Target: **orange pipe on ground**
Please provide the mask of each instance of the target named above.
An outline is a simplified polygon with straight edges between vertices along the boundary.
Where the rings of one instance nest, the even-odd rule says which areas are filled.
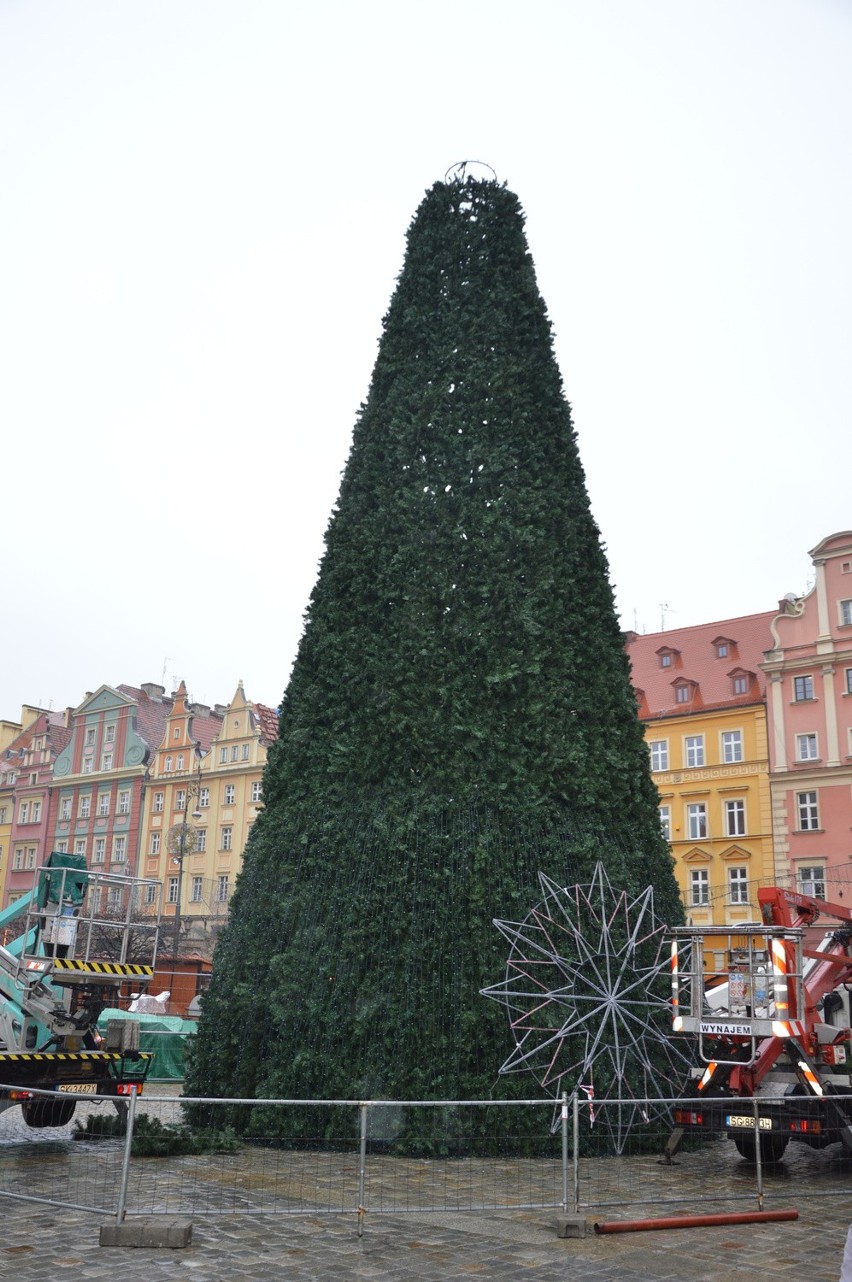
[[[794,1220],[798,1219],[799,1213],[794,1208],[789,1210],[710,1214],[711,1215],[690,1215],[638,1220],[622,1220],[594,1223],[594,1230],[596,1234],[717,1226]]]

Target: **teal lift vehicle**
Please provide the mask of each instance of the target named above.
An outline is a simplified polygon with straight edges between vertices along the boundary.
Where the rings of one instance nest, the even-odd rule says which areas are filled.
[[[109,1022],[104,1038],[96,1027],[103,1009],[116,1005],[122,983],[140,991],[153,977],[160,923],[161,883],[89,871],[83,856],[54,851],[43,866],[35,870],[32,890],[0,912],[0,983],[0,1112],[20,1104],[25,1122],[33,1128],[64,1126],[71,1119],[81,1096],[111,1096],[119,1107],[134,1087],[140,1093],[152,1056],[139,1050],[139,1024],[132,1020]],[[54,1097],[37,1096],[34,1091],[55,1091]]]

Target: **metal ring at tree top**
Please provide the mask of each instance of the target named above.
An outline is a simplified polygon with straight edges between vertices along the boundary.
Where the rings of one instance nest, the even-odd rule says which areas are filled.
[[[479,166],[483,169],[487,170],[490,177],[484,180],[489,181],[498,181],[496,171],[486,162],[475,160],[466,160],[453,165],[445,172],[445,182],[464,182],[467,177],[476,177],[476,175],[467,173],[472,166]]]

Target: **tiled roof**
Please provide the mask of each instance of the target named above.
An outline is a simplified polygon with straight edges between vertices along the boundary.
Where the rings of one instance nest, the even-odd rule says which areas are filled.
[[[268,746],[278,738],[278,714],[276,710],[262,704],[254,704],[254,711],[259,723],[260,731],[260,740],[263,745]]]
[[[165,697],[160,700],[153,700],[142,689],[122,684],[115,688],[122,694],[137,704],[138,711],[136,721],[136,731],[152,751],[160,746],[165,732],[166,719],[172,708],[172,699]]]
[[[634,687],[640,694],[640,715],[643,719],[682,715],[702,709],[753,704],[765,698],[765,678],[759,667],[765,651],[773,646],[769,623],[777,615],[777,609],[768,612],[645,635],[628,634],[626,648],[631,664],[631,675]],[[752,674],[747,691],[738,695],[734,693],[734,675],[738,672]],[[690,685],[689,699],[677,703],[676,687],[679,683]],[[662,667],[660,654],[666,650],[675,652],[670,666]],[[728,651],[722,658],[717,656],[717,644],[727,641]]]
[[[210,749],[212,744],[222,727],[223,719],[221,715],[212,712],[207,715],[201,715],[194,713],[191,718],[190,731],[192,738],[196,740],[202,753],[206,754]]]

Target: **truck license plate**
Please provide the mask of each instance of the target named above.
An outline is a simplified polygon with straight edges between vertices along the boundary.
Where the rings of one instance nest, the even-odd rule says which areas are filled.
[[[97,1083],[91,1082],[89,1083],[73,1083],[63,1084],[58,1087],[59,1092],[63,1093],[82,1094],[97,1094]]]
[[[728,1114],[725,1119],[725,1126],[731,1129],[754,1129],[755,1121],[753,1116],[745,1115],[732,1115]],[[759,1117],[759,1130],[768,1130],[772,1129],[773,1123],[772,1119],[768,1117]]]

